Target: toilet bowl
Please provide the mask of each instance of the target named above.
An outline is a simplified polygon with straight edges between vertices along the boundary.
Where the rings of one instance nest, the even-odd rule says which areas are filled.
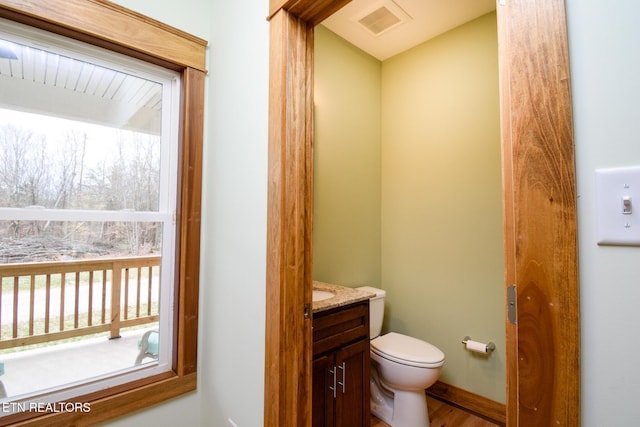
[[[390,332],[371,341],[371,351],[372,369],[371,391],[372,399],[371,410],[374,415],[393,427],[424,427],[429,425],[429,421],[425,390],[436,382],[440,375],[441,368],[444,363],[444,354],[434,346],[426,342],[401,334]]]
[[[379,336],[382,324],[385,291],[370,287],[364,287],[360,289],[377,295],[370,300],[371,350],[371,413],[393,427],[425,427],[429,425],[428,411],[425,390],[436,382],[439,377],[444,361],[444,353],[431,344],[413,337],[393,332]]]

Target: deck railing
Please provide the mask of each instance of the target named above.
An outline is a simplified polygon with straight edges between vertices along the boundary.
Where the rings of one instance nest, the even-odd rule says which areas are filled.
[[[0,264],[0,281],[2,288],[0,295],[0,350],[32,344],[36,344],[108,331],[110,338],[120,337],[120,328],[155,322],[158,318],[160,256],[145,256],[56,262],[8,264]]]

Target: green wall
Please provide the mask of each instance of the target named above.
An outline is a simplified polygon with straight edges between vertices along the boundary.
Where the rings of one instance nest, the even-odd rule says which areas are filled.
[[[491,13],[380,63],[381,71],[379,82],[363,71],[366,55],[321,27],[316,32],[316,134],[317,138],[314,258],[314,279],[351,286],[363,284],[378,285],[387,291],[385,328],[423,339],[439,347],[447,355],[441,381],[500,402],[505,402],[506,380],[503,287],[503,250],[497,41],[495,13]],[[467,352],[460,341],[467,335],[478,341],[493,341],[498,348],[489,358]],[[379,206],[372,206],[374,198],[369,198],[367,207],[353,202],[360,191],[366,194],[380,193]],[[373,113],[366,119],[353,113],[372,107],[371,96],[379,100],[379,122]],[[369,129],[371,140],[366,144],[350,145],[354,133],[362,132],[362,127]],[[329,87],[333,87],[331,104],[337,121],[323,115]],[[358,85],[358,93],[346,91],[350,84],[368,86],[371,93],[360,98],[366,90]],[[366,232],[378,239],[362,240],[362,227],[372,227]],[[375,168],[379,168],[379,179],[371,180]]]
[[[496,14],[489,14],[383,62],[382,78],[382,282],[388,296],[386,328],[423,339],[439,347],[447,355],[441,381],[501,402],[505,401],[506,381],[503,286],[503,247],[497,39]],[[497,343],[497,350],[488,358],[480,357],[465,350],[460,341],[467,335],[478,341]]]
[[[314,279],[351,286],[365,284],[380,286],[381,247],[380,178],[381,173],[380,154],[380,123],[381,105],[380,100],[381,62],[356,48],[322,26],[317,26],[316,31],[314,102],[315,106],[314,179]]]

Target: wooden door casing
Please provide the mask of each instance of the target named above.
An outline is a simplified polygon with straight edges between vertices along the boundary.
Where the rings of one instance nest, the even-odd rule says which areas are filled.
[[[505,272],[506,286],[516,285],[517,325],[507,324],[507,416],[508,426],[580,426],[579,317],[577,254],[577,207],[566,20],[563,0],[546,0],[534,2],[523,0],[508,0],[505,5],[498,5],[499,51],[500,70],[505,236]]]

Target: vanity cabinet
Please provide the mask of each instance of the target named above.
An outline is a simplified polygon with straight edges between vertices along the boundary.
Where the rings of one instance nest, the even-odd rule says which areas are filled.
[[[370,388],[369,299],[316,313],[313,319],[313,350],[312,423],[313,427],[368,427],[370,423]]]

